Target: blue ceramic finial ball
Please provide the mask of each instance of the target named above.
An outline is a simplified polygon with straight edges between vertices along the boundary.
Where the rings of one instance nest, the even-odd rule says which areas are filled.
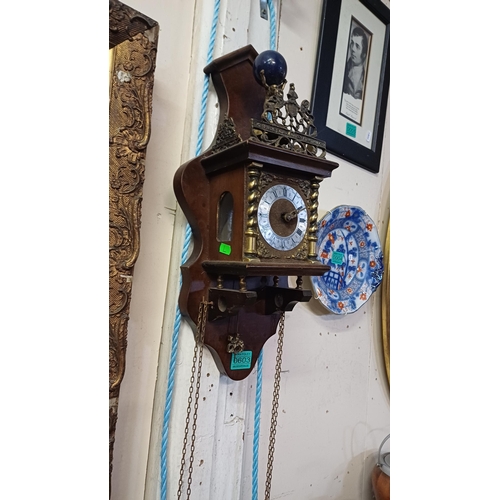
[[[279,52],[271,50],[267,50],[260,53],[255,59],[253,69],[254,75],[258,83],[262,84],[260,73],[263,69],[267,85],[280,85],[285,79],[287,71],[287,65],[285,59]]]

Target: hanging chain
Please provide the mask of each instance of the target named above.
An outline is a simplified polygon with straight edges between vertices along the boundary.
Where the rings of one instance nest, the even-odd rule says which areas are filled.
[[[266,481],[265,496],[265,500],[270,500],[270,496],[272,477],[274,454],[275,440],[278,412],[279,398],[281,371],[284,331],[285,313],[281,311],[281,315],[279,321],[278,340],[274,387],[273,396],[272,412],[270,433]]]
[[[177,498],[181,499],[183,479],[186,462],[186,455],[191,415],[191,409],[193,401],[193,392],[195,392],[194,399],[194,404],[193,421],[191,429],[191,441],[186,495],[186,500],[189,500],[191,492],[192,477],[194,457],[199,395],[202,366],[203,352],[203,346],[207,314],[207,308],[210,303],[203,300],[200,303],[197,321],[197,337],[195,341],[190,381],[186,420],[182,452],[180,475],[177,494]],[[195,384],[195,376],[196,378],[196,387]]]
[[[191,438],[187,485],[186,500],[189,500],[191,493],[192,475],[193,469],[199,398],[203,353],[203,346],[207,315],[209,302],[203,301],[200,304],[197,322],[198,335],[195,341],[191,371],[187,410],[182,452],[180,475],[177,494],[177,498],[180,500],[182,493],[183,478],[186,464],[186,456],[192,409],[194,398],[193,419],[191,430]],[[278,341],[273,398],[269,445],[267,470],[266,477],[265,500],[270,500],[270,496],[274,456],[275,441],[278,413],[281,372],[285,314],[283,311],[279,319],[278,332]]]

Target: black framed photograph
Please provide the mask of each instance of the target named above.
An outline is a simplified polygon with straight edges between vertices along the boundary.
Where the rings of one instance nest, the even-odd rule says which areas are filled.
[[[379,0],[324,0],[320,35],[312,100],[312,112],[317,130],[317,138],[325,141],[327,151],[376,174],[379,170],[389,90],[389,67],[390,17],[389,8]]]

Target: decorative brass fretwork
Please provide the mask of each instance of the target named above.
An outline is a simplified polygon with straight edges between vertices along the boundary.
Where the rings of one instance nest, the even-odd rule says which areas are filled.
[[[227,352],[230,353],[240,353],[243,351],[244,347],[244,342],[240,339],[239,334],[237,332],[235,336],[229,335],[228,334],[228,339]]]
[[[263,173],[259,179],[259,183],[258,188],[261,193],[265,191],[269,185],[277,183],[285,183],[285,184],[290,182],[290,178],[273,174]],[[311,182],[307,180],[297,179],[293,179],[293,183],[298,186],[306,198],[309,203],[311,189]]]
[[[127,329],[131,297],[133,269],[139,253],[139,235],[146,149],[150,136],[153,83],[159,27],[156,22],[116,0],[109,0],[109,45],[114,48],[109,107],[109,306],[109,472],[111,480],[113,450],[117,417],[120,385],[124,375],[127,340]]]
[[[299,105],[297,101],[298,97],[293,83],[291,83],[287,95],[287,100],[284,99],[284,88],[287,81],[285,80],[279,85],[267,85],[263,72],[261,70],[261,80],[267,92],[261,117],[261,121],[252,119],[252,138],[273,146],[289,150],[298,153],[321,158],[326,157],[326,145],[324,141],[316,139],[317,131],[314,125],[314,119],[310,111],[310,104],[308,100],[303,100]]]
[[[214,145],[211,150],[212,153],[216,153],[224,150],[242,141],[241,137],[236,131],[235,123],[232,118],[228,118],[226,114],[224,121],[218,125],[218,127]]]
[[[294,251],[290,253],[290,252],[280,257],[274,253],[271,252],[269,248],[263,241],[260,237],[257,240],[257,253],[259,257],[266,259],[275,259],[282,258],[296,260],[308,260],[308,242],[306,241],[300,244]]]

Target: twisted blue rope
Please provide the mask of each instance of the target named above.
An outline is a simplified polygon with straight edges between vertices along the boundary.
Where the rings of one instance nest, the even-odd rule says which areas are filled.
[[[201,112],[198,133],[198,139],[196,148],[195,157],[201,154],[202,143],[203,139],[206,115],[206,110],[210,76],[204,73],[204,85],[202,93]],[[215,0],[214,11],[210,36],[209,47],[207,57],[207,65],[212,61],[215,43],[215,39],[217,28],[217,23],[219,15],[220,4],[220,0]]]
[[[165,404],[160,457],[160,496],[161,500],[166,500],[167,490],[167,462],[166,458],[168,446],[168,435],[172,401],[173,397],[179,334],[181,322],[181,313],[177,304],[173,330],[166,399]],[[202,93],[201,110],[198,132],[198,137],[195,156],[200,155],[203,140],[209,84],[209,76],[204,74],[204,85]],[[208,52],[207,55],[207,64],[212,62],[220,7],[220,0],[215,0]],[[191,228],[188,223],[186,228],[183,247],[181,257],[181,265],[186,262],[192,234]],[[179,287],[183,284],[181,275]]]
[[[252,500],[258,500],[258,456],[259,448],[260,426],[261,403],[262,387],[263,357],[263,351],[262,349],[258,357],[257,366],[256,395],[255,400],[254,425],[253,446],[252,479]],[[271,50],[276,50],[276,15],[274,5],[272,0],[267,0],[270,16],[270,44]]]
[[[277,50],[276,35],[276,14],[274,4],[272,0],[267,0],[267,4],[269,8],[270,18],[270,46],[271,50]]]
[[[260,424],[261,403],[262,383],[263,350],[262,349],[258,357],[257,366],[256,397],[255,401],[254,424],[253,449],[252,479],[252,500],[258,500],[258,458],[259,446]]]

